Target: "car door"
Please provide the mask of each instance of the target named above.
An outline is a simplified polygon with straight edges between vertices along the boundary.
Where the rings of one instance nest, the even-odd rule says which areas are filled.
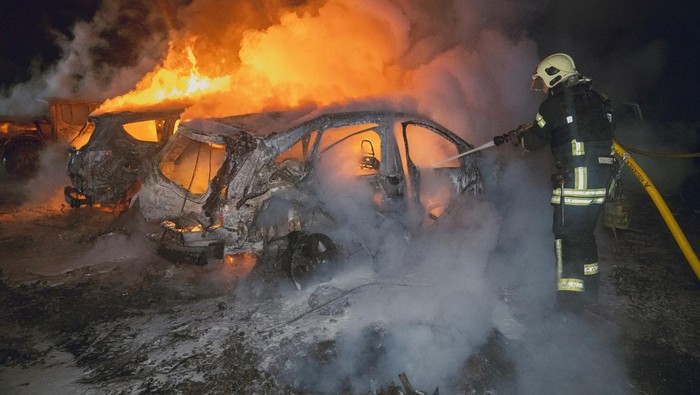
[[[357,199],[373,201],[377,208],[381,208],[392,201],[402,198],[404,194],[403,174],[398,156],[397,149],[389,128],[383,122],[370,122],[361,124],[339,125],[321,130],[319,141],[314,152],[314,168],[316,176],[326,191],[335,191],[339,193],[352,195]]]
[[[436,124],[421,120],[414,120],[408,119],[394,126],[394,134],[397,140],[407,183],[408,199],[417,209],[422,210],[426,219],[434,221],[441,216],[454,201],[456,197],[468,191],[474,191],[480,187],[480,176],[477,169],[470,159],[460,158],[448,159],[468,150],[471,146],[453,133]]]

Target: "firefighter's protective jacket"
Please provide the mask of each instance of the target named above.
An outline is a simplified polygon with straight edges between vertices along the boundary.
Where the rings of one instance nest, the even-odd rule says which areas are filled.
[[[581,142],[594,142],[599,141],[611,143],[613,137],[612,124],[612,108],[609,100],[592,89],[589,81],[570,86],[556,86],[549,91],[548,98],[541,103],[532,129],[523,135],[523,147],[529,151],[540,149],[548,144],[554,149],[575,140]]]
[[[605,185],[591,185],[588,181],[587,170],[591,167],[612,165],[612,155],[611,150],[613,134],[612,119],[612,108],[609,100],[591,88],[590,82],[583,82],[570,86],[557,85],[550,91],[548,97],[540,106],[533,127],[522,135],[521,143],[523,148],[528,151],[536,150],[549,145],[560,173],[573,181],[572,187],[565,190],[566,205],[585,205],[602,203],[605,196]],[[559,204],[559,191],[555,191],[552,200],[552,204]]]

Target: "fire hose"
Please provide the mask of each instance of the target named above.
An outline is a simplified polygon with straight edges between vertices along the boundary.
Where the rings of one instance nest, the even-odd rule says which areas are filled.
[[[650,157],[666,159],[694,158],[700,158],[700,153],[664,153],[645,151],[641,150],[618,143],[619,146],[623,148],[627,151]]]
[[[615,152],[631,170],[637,179],[652,199],[663,218],[666,224],[698,279],[700,279],[700,262],[698,258],[671,212],[669,208],[654,185],[646,174],[637,163],[621,145],[613,140],[613,148]]]

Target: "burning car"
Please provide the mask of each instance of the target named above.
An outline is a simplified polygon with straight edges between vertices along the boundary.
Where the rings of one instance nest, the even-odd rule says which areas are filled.
[[[173,134],[183,108],[164,110],[150,110],[135,112],[127,111],[89,116],[87,123],[71,143],[67,172],[73,185],[64,187],[65,201],[72,207],[86,205],[106,207],[118,211],[128,206],[130,199],[138,189],[140,182],[146,177],[145,164],[160,150]]]
[[[146,221],[162,221],[162,233],[159,237],[161,254],[204,264],[210,257],[230,259],[239,254],[252,253],[267,257],[282,258],[282,266],[293,278],[332,256],[349,242],[369,251],[379,247],[363,239],[365,227],[377,227],[397,217],[407,231],[434,223],[461,196],[482,193],[482,179],[473,155],[434,165],[474,147],[436,122],[419,116],[389,112],[351,112],[324,114],[290,111],[243,115],[213,119],[199,119],[182,123],[175,134],[150,164],[148,175],[137,195],[139,209]]]

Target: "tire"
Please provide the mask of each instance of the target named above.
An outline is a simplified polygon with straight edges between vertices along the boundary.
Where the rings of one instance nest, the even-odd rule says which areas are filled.
[[[303,235],[290,245],[290,260],[288,264],[287,270],[290,277],[298,289],[305,288],[314,277],[319,274],[319,270],[324,271],[329,262],[336,258],[337,252],[337,248],[331,239],[326,235],[319,233],[311,233],[313,234]]]
[[[37,141],[26,141],[16,141],[9,144],[5,147],[3,158],[5,168],[8,173],[20,176],[34,176],[38,170],[41,147],[41,143]]]
[[[256,276],[265,278],[270,277],[276,273],[284,273],[291,279],[297,289],[301,290],[316,280],[326,277],[333,269],[332,263],[337,256],[337,248],[334,242],[326,235],[319,233],[307,234],[301,231],[293,231],[286,235],[270,241],[264,248],[260,258],[252,273]]]

